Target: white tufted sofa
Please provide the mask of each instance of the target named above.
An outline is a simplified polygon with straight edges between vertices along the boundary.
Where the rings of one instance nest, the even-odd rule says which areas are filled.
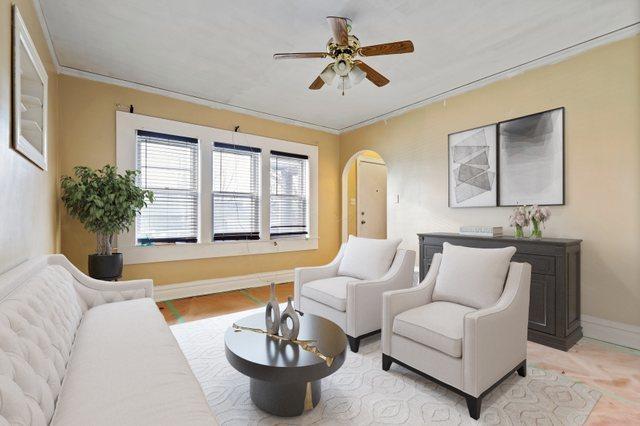
[[[127,281],[114,284],[89,278],[76,268],[63,255],[47,255],[28,261],[0,276],[0,425],[168,425],[179,424],[202,425],[216,424],[205,397],[167,325],[151,297],[153,289],[152,280]]]

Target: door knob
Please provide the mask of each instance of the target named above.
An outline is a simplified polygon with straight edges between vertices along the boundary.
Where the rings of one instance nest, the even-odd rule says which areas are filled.
[[[366,224],[366,222],[367,221],[363,220],[362,219],[361,224],[365,225],[363,224]]]

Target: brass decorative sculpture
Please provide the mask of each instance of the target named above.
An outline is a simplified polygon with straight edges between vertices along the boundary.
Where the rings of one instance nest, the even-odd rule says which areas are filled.
[[[289,339],[282,336],[277,335],[269,333],[268,331],[257,328],[241,326],[235,323],[231,326],[235,332],[247,331],[264,334],[275,340],[280,341],[290,342],[299,345],[302,349],[314,354],[324,361],[329,368],[333,364],[334,357],[322,354],[313,343],[317,340],[307,340]]]

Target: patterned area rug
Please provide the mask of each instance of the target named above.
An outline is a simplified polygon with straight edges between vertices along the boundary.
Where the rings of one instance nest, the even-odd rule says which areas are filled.
[[[244,425],[309,424],[328,425],[401,424],[410,425],[433,424],[454,425],[479,424],[496,425],[582,425],[601,395],[598,391],[549,371],[529,367],[527,378],[522,378],[515,373],[483,399],[482,415],[479,423],[469,417],[464,398],[394,364],[389,372],[381,370],[381,356],[379,335],[362,341],[359,353],[355,354],[349,351],[344,364],[336,373],[322,380],[322,398],[318,406],[297,418],[282,418],[269,415],[255,407],[249,397],[249,379],[230,366],[226,359],[224,349],[224,333],[233,321],[260,309],[175,325],[171,328],[190,365],[201,384],[214,414],[221,425]]]

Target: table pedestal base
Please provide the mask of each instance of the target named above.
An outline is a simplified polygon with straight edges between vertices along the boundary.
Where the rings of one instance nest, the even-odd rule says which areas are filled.
[[[306,410],[314,408],[320,400],[321,396],[321,380],[310,382],[281,383],[264,381],[250,378],[250,396],[255,405],[262,410],[274,415],[284,417],[300,416]]]

